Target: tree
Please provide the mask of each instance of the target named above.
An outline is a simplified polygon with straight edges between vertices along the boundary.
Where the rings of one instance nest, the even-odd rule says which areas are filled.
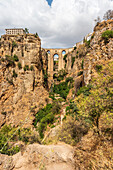
[[[89,96],[83,96],[83,94],[80,95],[77,100],[78,100],[77,104],[78,110],[79,108],[79,113],[84,117],[89,119],[92,123],[92,125],[96,126],[98,134],[99,134],[100,130],[100,126],[99,124],[101,115],[106,115],[107,122],[111,122],[112,121],[113,111],[113,75],[113,62],[110,62],[105,68],[103,65],[103,69],[99,74],[97,79],[92,80],[92,84],[93,86],[90,92]],[[104,75],[107,74],[107,76]]]
[[[98,15],[97,19],[94,20],[96,23],[97,26],[101,21],[100,17]]]
[[[29,32],[27,28],[24,29],[26,30],[24,30],[27,35]]]
[[[103,19],[106,20],[113,19],[113,10],[109,10],[104,14]]]

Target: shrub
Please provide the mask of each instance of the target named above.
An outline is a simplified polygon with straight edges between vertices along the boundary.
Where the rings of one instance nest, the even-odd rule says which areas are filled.
[[[72,69],[75,61],[75,57],[72,57],[71,62],[71,67]]]
[[[15,55],[13,56],[13,60],[17,62],[18,61],[19,61],[18,57],[19,56]]]
[[[15,67],[15,64],[12,56],[7,55],[6,54],[5,59],[7,62],[6,67],[12,66]]]
[[[65,62],[66,64],[67,62],[67,55],[68,54],[64,55],[63,59]]]
[[[18,66],[18,68],[21,69],[22,67],[21,63],[19,61]]]
[[[15,41],[13,41],[12,45],[13,49],[15,47],[17,47],[17,45]]]
[[[7,112],[1,112],[1,114],[6,116]]]
[[[81,87],[77,92],[77,96],[79,96],[82,92],[84,95],[85,96],[89,96],[91,88],[92,88],[92,85],[89,84],[86,88],[86,86]]]
[[[75,50],[78,48],[75,46],[74,49]]]
[[[29,70],[29,65],[25,65],[24,67],[24,71]]]
[[[55,118],[55,114],[58,114],[60,109],[60,108],[59,104],[55,102],[56,103],[51,104],[47,104],[45,108],[44,106],[44,108],[39,110],[36,115],[35,117],[34,124],[35,128],[37,127],[37,123],[39,123],[38,128],[39,133],[41,138],[45,137],[44,136],[44,131],[45,131],[48,124],[52,124]]]
[[[109,38],[113,38],[113,31],[111,30],[106,30],[106,31],[102,33],[102,39],[104,39],[104,42],[107,43],[108,43]]]
[[[85,44],[89,49],[90,45],[90,40],[86,41],[88,40],[85,40]]]
[[[16,72],[15,71],[14,69],[13,72],[13,77],[16,78],[18,76]]]
[[[36,31],[35,37],[37,38],[38,37],[38,33]]]
[[[30,70],[33,71],[34,70],[33,66],[30,66]]]
[[[102,70],[102,65],[96,65],[96,69],[98,72]]]
[[[71,77],[67,77],[66,80],[66,82],[71,82],[72,83],[73,82],[73,78]]]
[[[13,155],[20,151],[20,147],[18,146],[14,146],[15,142],[19,141],[19,140],[24,142],[26,143],[30,143],[39,142],[39,140],[38,136],[35,135],[35,137],[33,133],[30,129],[26,128],[22,128],[20,129],[13,127],[10,126],[12,125],[6,126],[8,125],[4,125],[0,130],[0,153],[4,154]],[[8,142],[4,147],[4,145],[8,140]],[[10,138],[10,142],[9,140]]]
[[[85,122],[84,120],[80,120],[80,118],[78,122],[76,119],[76,121],[71,118],[73,117],[68,117],[66,121],[64,121],[63,125],[59,133],[59,140],[64,142],[68,144],[74,145],[81,140],[82,137],[86,134],[87,134],[89,127]]]
[[[84,60],[83,58],[81,65],[82,70],[83,69],[84,61]]]
[[[69,84],[73,82],[73,78],[72,77],[67,78],[66,81],[58,84],[58,85],[54,85],[53,90],[54,93],[56,93],[56,94],[60,94],[60,95],[62,98],[66,99],[67,96],[71,87],[72,88],[72,84]],[[69,82],[71,82],[69,83]]]

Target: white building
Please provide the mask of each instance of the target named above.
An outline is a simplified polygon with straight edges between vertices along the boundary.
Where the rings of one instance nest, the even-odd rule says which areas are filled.
[[[20,34],[20,35],[24,34],[24,29],[22,28],[14,28],[12,29],[4,29],[6,30],[6,34],[9,35],[16,35]]]

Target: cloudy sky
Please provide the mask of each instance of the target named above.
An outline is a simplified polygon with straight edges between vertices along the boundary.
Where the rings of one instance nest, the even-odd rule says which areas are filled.
[[[93,31],[93,28],[95,24],[94,19],[96,19],[99,15],[101,18],[108,9],[113,9],[113,1],[111,0],[0,0],[0,35],[4,34],[5,32],[5,28],[20,28],[20,27],[24,28],[28,28],[30,33],[38,33],[41,39],[42,43],[42,47],[51,48],[64,48],[71,47],[77,42],[81,41],[85,35]]]

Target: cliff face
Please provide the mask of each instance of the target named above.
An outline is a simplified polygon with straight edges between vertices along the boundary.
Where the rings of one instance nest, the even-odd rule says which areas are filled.
[[[113,38],[109,38],[109,39],[106,44],[105,40],[102,37],[102,33],[106,31],[107,30],[113,30],[113,20],[107,20],[109,21],[104,21],[100,23],[99,23],[95,26],[94,31],[91,37],[90,36],[90,40],[86,40],[84,39],[82,43],[78,43],[74,50],[72,52],[68,53],[65,59],[65,66],[69,74],[74,78],[75,82],[75,95],[77,91],[77,90],[80,86],[87,85],[88,85],[92,77],[95,76],[96,72],[96,65],[102,65],[108,61],[111,60],[113,60]]]
[[[84,80],[85,84],[87,85],[91,79],[92,76],[94,76],[96,67],[94,66],[101,64],[99,65],[103,64],[109,60],[113,60],[113,38],[109,38],[109,39],[106,44],[103,38],[102,40],[102,33],[106,31],[107,30],[113,30],[113,20],[107,20],[109,21],[104,21],[101,23],[97,24],[97,25],[94,29],[94,34],[93,32],[92,38],[90,44],[90,48],[88,52],[87,53],[87,54],[84,59],[84,72],[83,70]]]
[[[0,46],[0,121],[0,127],[5,123],[11,124],[14,125],[18,125],[21,123],[20,122],[24,121],[27,115],[29,114],[27,125],[31,125],[32,124],[33,116],[33,112],[37,111],[42,105],[46,104],[45,100],[48,96],[48,94],[44,87],[43,88],[44,75],[46,71],[47,67],[47,58],[45,54],[41,49],[41,42],[39,38],[32,34],[27,34],[29,35],[23,35],[11,36],[5,35],[1,37]]]

